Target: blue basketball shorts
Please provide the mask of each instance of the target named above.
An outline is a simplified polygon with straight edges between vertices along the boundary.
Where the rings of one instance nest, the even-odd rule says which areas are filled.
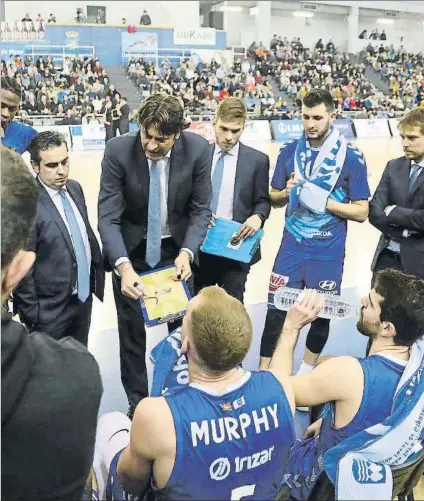
[[[275,308],[273,302],[274,294],[278,288],[286,286],[291,288],[302,289],[307,288],[330,294],[340,294],[341,283],[343,271],[344,259],[326,260],[316,260],[289,254],[285,252],[279,252],[276,258],[269,282],[268,301],[268,308]]]

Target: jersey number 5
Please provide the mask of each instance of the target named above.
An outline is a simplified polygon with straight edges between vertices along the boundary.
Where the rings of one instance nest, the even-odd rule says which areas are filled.
[[[250,496],[254,495],[256,484],[251,484],[253,485],[248,485],[242,486],[232,490],[231,493],[231,501],[238,501],[242,499],[243,497]]]

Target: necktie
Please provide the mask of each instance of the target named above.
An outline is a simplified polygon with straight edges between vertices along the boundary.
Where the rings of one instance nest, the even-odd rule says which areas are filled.
[[[218,206],[219,197],[222,184],[224,167],[224,158],[227,152],[222,151],[218,160],[215,167],[212,177],[212,199],[210,207],[212,213],[216,214]]]
[[[160,196],[161,192],[160,177],[160,168],[157,162],[152,162],[150,173],[149,195],[148,214],[147,242],[146,253],[146,262],[152,269],[160,261],[161,257],[161,201]]]
[[[419,175],[421,168],[421,166],[417,164],[416,164],[412,166],[412,170],[409,181],[409,193],[410,195],[413,190],[414,185]]]
[[[70,230],[76,256],[77,266],[77,275],[78,299],[84,303],[90,294],[90,276],[86,251],[82,236],[75,214],[69,201],[66,195],[66,190],[61,189],[60,192],[62,203]]]

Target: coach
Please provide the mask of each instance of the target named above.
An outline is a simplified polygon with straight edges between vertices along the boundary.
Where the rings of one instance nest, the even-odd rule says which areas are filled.
[[[184,123],[184,111],[176,97],[160,94],[154,94],[143,102],[137,113],[138,130],[112,139],[107,143],[103,160],[98,208],[99,230],[108,267],[113,271],[113,288],[117,310],[120,341],[121,377],[130,405],[128,416],[132,416],[135,407],[140,400],[148,395],[148,386],[145,362],[146,334],[138,300],[143,294],[144,290],[140,284],[139,273],[176,263],[176,277],[185,280],[191,278],[191,265],[205,236],[211,216],[209,206],[211,199],[211,177],[210,154],[207,141],[192,133],[182,131]]]
[[[399,124],[399,129],[405,156],[391,161],[387,164],[378,187],[370,204],[369,222],[382,232],[380,240],[376,250],[372,265],[373,275],[373,284],[378,271],[387,268],[395,269],[424,278],[424,108],[416,108],[405,115]]]
[[[243,239],[253,236],[263,225],[269,216],[271,207],[269,195],[269,157],[261,152],[242,144],[239,140],[243,132],[247,116],[246,108],[242,100],[237,98],[228,98],[219,105],[214,123],[216,142],[210,145],[212,173],[212,196],[211,209],[214,216],[233,220],[242,224],[239,234]],[[243,302],[246,279],[251,265],[257,263],[261,258],[259,248],[249,264],[201,252],[199,258],[200,266],[195,268],[194,281],[196,292],[205,287],[217,284],[226,290],[229,294]]]

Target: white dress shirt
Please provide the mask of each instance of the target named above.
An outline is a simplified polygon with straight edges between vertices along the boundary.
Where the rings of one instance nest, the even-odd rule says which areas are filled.
[[[393,240],[390,240],[387,248],[393,252],[400,253],[400,243]],[[411,166],[410,168],[409,179],[412,175],[413,171],[412,167],[415,165],[419,166],[418,172],[418,176],[420,175],[424,167],[424,160],[418,163],[411,161]],[[407,238],[415,232],[407,229],[403,229],[402,237]],[[386,208],[384,211],[387,217],[396,207],[396,205],[393,205]]]
[[[239,141],[237,143],[224,157],[224,169],[221,188],[219,195],[218,204],[216,214],[216,216],[233,220],[233,213],[234,193],[236,173],[239,151]],[[212,167],[212,178],[218,160],[223,150],[216,144],[215,145]]]
[[[91,263],[91,249],[85,224],[83,219],[75,203],[69,194],[65,185],[66,196],[69,201],[74,212],[83,241],[86,253],[88,265],[88,272],[90,275]],[[59,191],[48,186],[38,177],[42,185],[46,190],[59,213],[67,229],[73,244],[73,238],[65,212]],[[71,294],[77,294],[77,283]]]

